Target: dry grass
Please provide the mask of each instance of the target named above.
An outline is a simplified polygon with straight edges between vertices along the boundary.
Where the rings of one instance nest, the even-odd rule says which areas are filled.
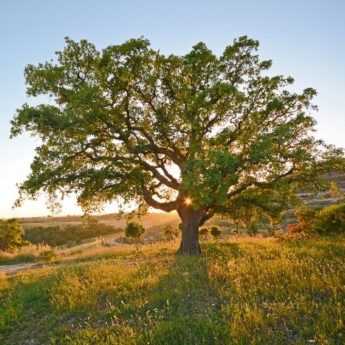
[[[16,249],[11,252],[0,251],[0,264],[8,264],[26,262],[31,262],[35,261],[41,257],[43,253],[48,252],[52,250],[50,246],[46,245],[34,245],[30,244],[17,249]]]

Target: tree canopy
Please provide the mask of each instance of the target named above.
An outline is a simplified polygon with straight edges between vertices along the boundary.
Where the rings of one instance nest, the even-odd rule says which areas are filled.
[[[41,139],[32,166],[32,173],[20,187],[21,195],[35,197],[39,191],[53,193],[76,193],[80,204],[85,208],[113,200],[132,201],[166,211],[177,210],[183,222],[182,252],[191,253],[199,252],[197,241],[197,228],[216,213],[231,212],[237,204],[245,204],[276,212],[289,203],[297,188],[315,185],[322,173],[333,169],[342,162],[342,151],[328,146],[314,138],[315,122],[311,114],[315,108],[311,103],[316,91],[310,87],[299,93],[291,91],[292,77],[269,75],[271,60],[262,60],[257,53],[259,41],[244,36],[233,41],[218,57],[202,42],[195,45],[190,52],[182,56],[166,55],[152,48],[146,39],[132,39],[122,44],[110,46],[100,51],[91,43],[85,40],[77,42],[67,38],[65,48],[57,54],[56,61],[26,66],[25,73],[28,96],[48,95],[51,101],[35,106],[25,104],[19,109],[12,123],[12,137],[26,131]]]

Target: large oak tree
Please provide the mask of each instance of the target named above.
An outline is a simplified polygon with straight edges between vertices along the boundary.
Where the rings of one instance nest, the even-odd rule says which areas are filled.
[[[203,43],[196,44],[188,54],[181,56],[163,54],[151,48],[147,39],[135,39],[97,51],[94,45],[85,40],[77,42],[66,38],[66,47],[57,54],[57,60],[35,66],[27,65],[25,72],[28,96],[48,95],[52,101],[36,106],[22,105],[12,122],[12,135],[16,136],[24,130],[39,138],[41,144],[37,147],[31,174],[20,187],[21,195],[35,197],[39,191],[70,193],[77,193],[79,203],[84,207],[115,200],[143,202],[151,207],[165,211],[177,210],[182,222],[182,239],[179,251],[184,254],[199,254],[198,227],[217,213],[235,214],[236,205],[259,208],[268,212],[279,210],[288,203],[295,189],[315,182],[320,173],[334,167],[329,161],[335,162],[342,152],[327,147],[313,137],[315,122],[310,115],[312,109],[311,100],[316,92],[311,87],[299,93],[289,91],[294,80],[290,77],[268,75],[271,61],[261,60],[257,54],[258,42],[242,36],[226,48],[221,56],[216,55]]]

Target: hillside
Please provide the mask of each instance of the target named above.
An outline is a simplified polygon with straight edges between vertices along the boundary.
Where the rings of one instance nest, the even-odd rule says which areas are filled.
[[[141,217],[128,218],[124,215],[109,214],[92,217],[91,221],[86,220],[79,216],[49,217],[23,218],[19,220],[23,226],[24,230],[24,239],[34,244],[47,244],[53,247],[62,246],[71,246],[102,238],[108,241],[114,240],[124,235],[124,229],[128,220],[141,223],[145,228],[144,240],[150,240],[157,239],[164,236],[164,230],[167,225],[171,225],[176,228],[179,222],[177,215],[173,213],[149,213]]]
[[[77,225],[82,223],[82,216],[57,216],[55,217],[33,217],[19,218],[18,220],[22,223],[24,227],[41,226],[56,226],[73,225]],[[177,214],[173,212],[169,213],[149,213],[139,218],[137,217],[133,218],[137,221],[142,222],[145,227],[151,227],[155,225],[160,225],[171,222],[177,218]],[[122,216],[117,214],[106,214],[104,215],[97,215],[93,217],[98,220],[98,221],[116,227],[124,227],[126,223],[126,219]]]
[[[315,239],[307,241],[281,241],[270,238],[236,238],[220,241],[203,243],[204,256],[199,258],[178,257],[174,255],[178,242],[168,242],[142,246],[139,252],[128,246],[111,248],[90,257],[79,257],[74,260],[22,273],[10,278],[0,277],[0,345],[129,345],[133,344],[170,345],[243,345],[247,344],[260,345],[320,344],[335,345],[345,344],[345,237],[330,239]]]

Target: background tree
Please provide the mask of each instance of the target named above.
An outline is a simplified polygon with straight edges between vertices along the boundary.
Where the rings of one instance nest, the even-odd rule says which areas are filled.
[[[212,226],[211,229],[210,234],[211,232],[211,234],[214,239],[218,239],[221,234],[221,230],[216,226]]]
[[[9,220],[0,220],[0,250],[12,250],[19,247],[24,246],[25,242],[23,239],[24,232],[22,227],[20,223],[16,220],[15,219],[11,219]]]
[[[144,227],[140,224],[135,222],[129,222],[126,227],[125,230],[125,236],[128,238],[136,239],[137,241],[143,235],[145,231]]]
[[[143,204],[168,212],[176,210],[182,221],[182,238],[179,252],[185,254],[199,254],[198,228],[215,214],[231,212],[242,199],[255,201],[267,210],[266,204],[275,205],[281,201],[285,202],[300,185],[318,186],[317,177],[323,172],[334,169],[343,152],[325,146],[311,135],[316,121],[309,114],[313,109],[311,101],[316,92],[310,87],[300,93],[290,92],[291,77],[267,75],[272,61],[261,60],[257,54],[258,42],[246,37],[239,37],[218,57],[203,43],[197,44],[184,56],[164,55],[152,48],[146,39],[135,39],[97,51],[94,45],[84,40],[76,42],[67,38],[64,50],[57,53],[57,61],[27,66],[25,72],[28,96],[48,95],[52,101],[37,106],[23,105],[18,111],[12,123],[12,136],[16,136],[24,130],[41,139],[41,144],[37,147],[31,174],[20,188],[20,200],[27,195],[35,197],[40,190],[53,194],[78,193],[78,203],[86,209],[113,200]]]

